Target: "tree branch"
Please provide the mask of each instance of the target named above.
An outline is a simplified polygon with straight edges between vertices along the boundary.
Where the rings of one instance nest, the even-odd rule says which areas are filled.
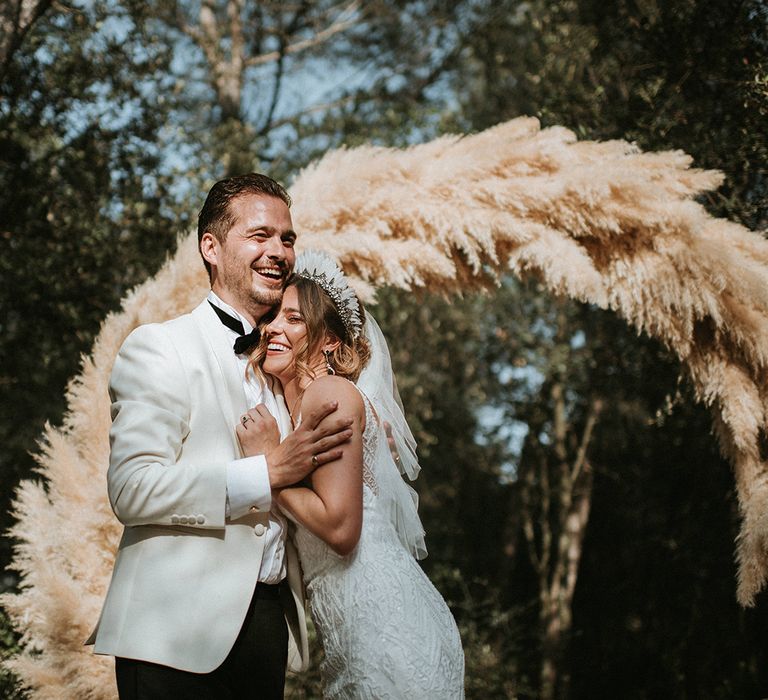
[[[229,22],[231,46],[231,60],[233,67],[239,64],[242,71],[242,67],[244,48],[244,43],[242,27],[242,22],[243,0],[230,0],[227,4],[227,14]]]
[[[300,40],[285,46],[283,50],[278,50],[251,57],[246,62],[246,66],[256,66],[282,60],[285,56],[303,51],[323,43],[335,35],[340,33],[359,23],[359,19],[353,16],[359,8],[359,2],[354,0],[342,11],[337,19],[329,26],[312,37],[304,40]],[[345,16],[350,16],[348,20]]]
[[[11,2],[4,2],[0,11],[0,81],[4,78],[13,56],[20,47],[31,28],[53,4],[53,0],[19,0],[15,3]]]
[[[279,36],[280,46],[276,69],[274,78],[272,95],[265,119],[258,133],[259,136],[265,136],[272,128],[272,121],[279,98],[281,88],[285,62],[287,37],[295,33],[302,19],[310,7],[308,2],[303,2],[295,12],[285,31],[281,30]]]
[[[602,400],[598,398],[592,398],[586,421],[571,473],[571,482],[574,486],[586,463],[586,455],[593,431],[603,406]]]
[[[533,486],[533,478],[532,469],[521,466],[521,471],[524,471],[520,483],[520,492],[521,514],[523,531],[528,545],[527,549],[531,563],[535,571],[539,574],[541,569],[541,559],[537,550],[535,532],[533,524],[533,516],[531,498],[531,490]]]
[[[544,571],[544,581],[546,582],[548,575],[548,569],[552,554],[551,550],[552,544],[552,531],[550,521],[551,496],[549,474],[549,466],[545,455],[541,455],[540,474],[541,510],[539,520],[542,541],[541,548],[542,551],[541,558],[542,567]]]
[[[270,124],[269,131],[291,123],[300,117],[305,115],[323,111],[334,107],[339,106],[354,100],[354,95],[346,95],[346,96],[325,103],[314,105],[308,108],[295,113],[291,116],[282,118]]]

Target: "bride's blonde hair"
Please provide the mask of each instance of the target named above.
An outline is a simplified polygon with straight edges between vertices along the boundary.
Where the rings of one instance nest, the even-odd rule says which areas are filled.
[[[297,291],[299,309],[307,329],[307,334],[299,346],[294,348],[296,373],[313,379],[317,377],[310,365],[311,359],[319,350],[328,334],[339,340],[339,345],[329,354],[328,359],[336,375],[355,381],[358,377],[370,358],[370,350],[368,342],[362,331],[353,339],[344,324],[335,304],[322,288],[313,281],[297,275],[292,275],[288,280],[285,288],[295,287]],[[262,332],[261,340],[251,355],[248,367],[261,382],[266,380],[262,367],[266,354],[268,339],[263,331],[276,314],[274,310],[264,318],[260,325]],[[360,316],[364,326],[365,320],[365,310],[360,302]]]

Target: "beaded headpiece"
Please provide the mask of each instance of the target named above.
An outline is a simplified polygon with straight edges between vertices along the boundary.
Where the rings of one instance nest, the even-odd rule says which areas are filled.
[[[362,322],[359,303],[355,294],[349,285],[346,277],[333,259],[325,253],[315,250],[308,250],[297,256],[293,274],[314,282],[330,297],[340,316],[344,326],[350,336],[354,341],[359,336],[362,326]]]

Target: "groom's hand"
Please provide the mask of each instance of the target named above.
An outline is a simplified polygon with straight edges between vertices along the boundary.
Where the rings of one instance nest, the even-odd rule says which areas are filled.
[[[352,437],[352,418],[333,416],[339,404],[335,401],[325,403],[303,416],[300,426],[277,447],[265,454],[272,489],[293,485],[300,481],[318,466],[339,459],[343,452],[341,445]]]

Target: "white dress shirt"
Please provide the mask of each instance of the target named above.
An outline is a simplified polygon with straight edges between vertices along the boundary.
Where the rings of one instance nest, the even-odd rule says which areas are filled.
[[[254,507],[262,512],[269,511],[269,519],[262,562],[258,581],[272,584],[280,582],[286,576],[284,542],[287,531],[287,523],[283,515],[272,509],[271,491],[266,461],[262,454],[233,461],[227,465],[227,514],[230,520],[244,516]],[[264,404],[273,416],[278,417],[277,399],[268,388],[263,388],[255,381],[249,381],[246,375],[248,355],[239,353],[236,357],[242,371],[244,389],[248,406],[253,407],[260,403]],[[208,301],[240,321],[246,333],[252,332],[253,327],[248,320],[211,291],[208,296]],[[239,333],[221,324],[222,330],[230,336],[233,344]],[[287,437],[281,431],[281,439]]]

